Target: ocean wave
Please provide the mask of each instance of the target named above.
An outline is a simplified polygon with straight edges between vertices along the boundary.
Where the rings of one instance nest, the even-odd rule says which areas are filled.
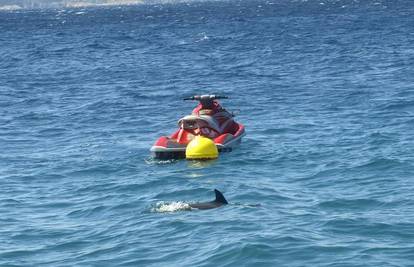
[[[404,99],[399,99],[389,102],[388,102],[380,107],[382,110],[387,111],[412,111],[414,106],[414,100]]]
[[[369,159],[369,160],[350,169],[350,170],[355,171],[368,170],[375,171],[379,171],[383,170],[384,171],[389,170],[393,168],[396,168],[405,166],[405,164],[398,159],[386,158],[381,157],[377,157],[375,158]]]
[[[362,209],[367,210],[373,209],[381,206],[385,204],[386,203],[373,199],[334,199],[336,200],[324,201],[320,202],[317,206],[321,209],[332,210],[356,210],[361,211]]]
[[[1,40],[4,71],[0,71],[0,141],[3,152],[0,156],[0,266],[255,266],[409,266],[403,259],[410,259],[410,248],[414,235],[414,182],[412,109],[410,85],[413,79],[406,67],[413,36],[410,16],[401,17],[402,12],[413,12],[414,2],[409,0],[389,1],[376,0],[354,1],[356,9],[335,8],[352,0],[311,0],[281,0],[268,5],[263,1],[223,1],[195,4],[141,5],[119,8],[51,9],[0,13]],[[238,148],[228,153],[222,153],[214,163],[197,163],[184,160],[158,161],[150,157],[150,147],[159,136],[173,133],[179,118],[190,113],[197,103],[183,102],[180,97],[219,90],[231,98],[220,102],[225,108],[242,110],[236,119],[246,126],[247,134]],[[230,205],[204,212],[191,211],[192,201],[212,201],[212,188],[222,189]],[[386,12],[364,5],[374,1],[386,2],[391,7]]]

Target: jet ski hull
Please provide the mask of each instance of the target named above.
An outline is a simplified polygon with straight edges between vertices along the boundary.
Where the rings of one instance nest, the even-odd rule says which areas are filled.
[[[177,159],[184,159],[186,150],[186,144],[181,144],[177,143],[175,139],[168,137],[162,136],[164,137],[159,138],[156,143],[152,146],[150,150],[154,158],[162,160]],[[241,138],[245,135],[244,126],[239,123],[239,128],[238,132],[234,135],[228,134],[224,134],[218,137],[213,140],[215,143],[219,152],[230,152],[241,143]]]

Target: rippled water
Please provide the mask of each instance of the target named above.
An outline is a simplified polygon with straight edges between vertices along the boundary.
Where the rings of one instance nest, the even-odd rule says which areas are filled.
[[[414,266],[414,47],[414,1],[302,1],[279,1],[228,1],[61,10],[24,10],[0,13],[0,214],[0,266]],[[227,94],[231,98],[222,102],[230,111],[240,110],[237,120],[245,124],[247,133],[240,147],[212,162],[156,161],[150,158],[149,148],[159,135],[172,133],[178,119],[192,110],[193,104],[180,100],[183,96],[210,92]],[[213,200],[215,187],[223,192],[230,204],[213,210],[187,210],[188,203]]]

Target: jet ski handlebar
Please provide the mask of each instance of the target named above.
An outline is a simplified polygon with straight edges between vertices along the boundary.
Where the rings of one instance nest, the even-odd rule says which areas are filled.
[[[201,102],[208,101],[212,101],[216,99],[228,99],[228,97],[227,96],[219,95],[196,95],[194,96],[189,97],[182,99],[185,100],[196,100]]]

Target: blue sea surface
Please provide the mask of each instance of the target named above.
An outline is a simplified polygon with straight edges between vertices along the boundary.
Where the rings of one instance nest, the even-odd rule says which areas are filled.
[[[408,0],[271,0],[166,3],[129,6],[6,11],[0,13],[0,266],[344,266],[414,266],[414,1]],[[183,97],[204,93],[222,93],[231,98],[221,102],[225,108],[238,113],[236,120],[244,124],[247,133],[239,147],[211,162],[152,160],[149,149],[158,137],[176,131],[178,119],[190,113],[196,103],[182,101]],[[230,205],[210,210],[181,210],[181,204],[214,199],[214,187],[223,192]]]

